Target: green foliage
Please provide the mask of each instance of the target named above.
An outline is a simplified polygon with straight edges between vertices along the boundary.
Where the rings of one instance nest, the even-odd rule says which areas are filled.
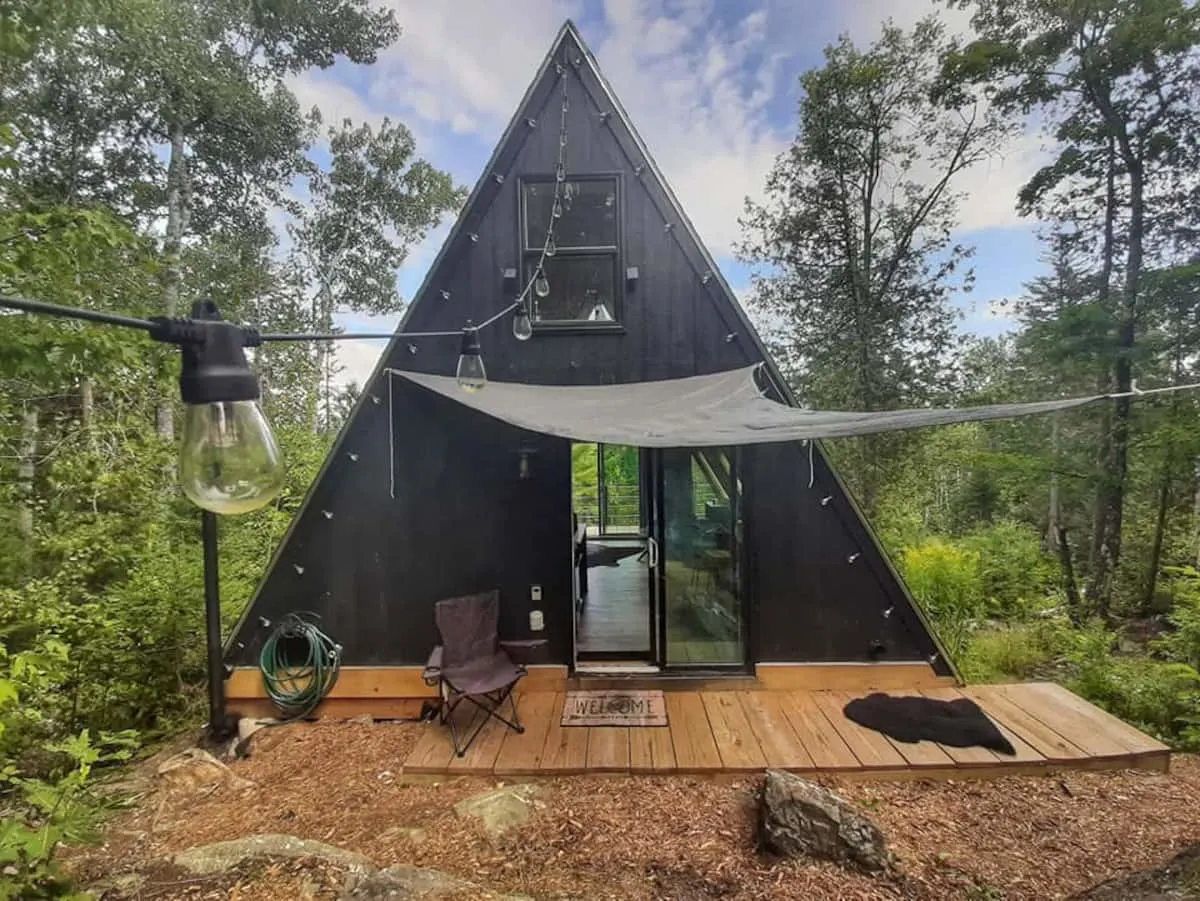
[[[952,659],[958,660],[966,649],[970,633],[985,609],[979,552],[961,549],[939,539],[931,539],[922,544],[905,550],[901,558],[901,571],[909,587],[926,612],[932,619],[936,630]]]
[[[1048,597],[1053,591],[1058,572],[1056,563],[1044,553],[1037,535],[1028,526],[1012,521],[1002,521],[975,531],[964,537],[961,544],[978,556],[980,586],[989,616],[1011,619],[1026,616],[1031,606]]]
[[[1068,687],[1117,716],[1153,735],[1184,750],[1200,750],[1200,672],[1185,663],[1159,661],[1141,657],[1123,658],[1112,655],[1115,636],[1097,623],[1079,634],[1076,646],[1070,655],[1075,671]]]
[[[1157,643],[1157,648],[1173,659],[1200,670],[1200,571],[1190,567],[1176,567],[1166,569],[1174,599],[1174,606],[1168,618],[1174,630]]]
[[[1017,681],[1053,676],[1074,645],[1074,629],[1064,615],[1048,614],[1028,621],[980,630],[972,635],[958,662],[961,673],[968,682],[983,684],[997,682]]]
[[[95,740],[87,729],[61,739],[26,743],[26,752],[35,751],[41,756],[43,776],[26,776],[8,754],[0,753],[0,869],[6,876],[0,883],[0,900],[84,898],[73,893],[56,865],[55,856],[60,845],[97,841],[97,829],[109,805],[95,795],[92,785],[94,769],[129,759],[137,744],[134,732],[101,733]],[[37,650],[10,655],[0,643],[0,751],[28,734],[31,725],[46,725],[45,694],[57,674],[69,664],[64,645],[50,638]]]

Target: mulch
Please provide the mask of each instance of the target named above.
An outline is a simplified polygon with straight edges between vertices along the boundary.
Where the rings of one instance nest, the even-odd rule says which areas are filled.
[[[855,901],[981,899],[1045,901],[1066,896],[1123,873],[1163,864],[1185,845],[1200,841],[1200,757],[1176,756],[1169,775],[1132,771],[1004,778],[987,781],[874,783],[825,781],[879,823],[899,861],[898,875],[882,878],[859,876],[825,864],[772,861],[758,852],[755,841],[759,778],[725,782],[685,777],[572,777],[541,781],[535,816],[494,843],[452,809],[456,801],[497,786],[495,780],[467,777],[435,781],[407,781],[400,767],[423,727],[413,724],[314,723],[275,728],[256,738],[252,756],[231,765],[234,772],[257,787],[240,793],[224,787],[180,797],[151,793],[109,827],[105,846],[74,856],[74,865],[86,880],[128,870],[187,847],[258,833],[283,833],[321,841],[364,854],[380,866],[408,864],[444,870],[497,891],[545,896],[558,892],[592,900],[681,901],[784,899]],[[272,888],[228,897],[274,899]]]

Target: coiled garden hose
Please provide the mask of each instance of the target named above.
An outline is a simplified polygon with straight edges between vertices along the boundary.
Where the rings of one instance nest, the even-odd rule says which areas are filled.
[[[291,613],[278,623],[264,642],[260,655],[260,666],[265,692],[279,710],[283,720],[305,717],[316,708],[337,682],[340,670],[342,647],[299,613]]]

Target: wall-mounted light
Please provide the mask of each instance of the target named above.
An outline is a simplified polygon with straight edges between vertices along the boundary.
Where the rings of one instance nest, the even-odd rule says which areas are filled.
[[[522,447],[518,451],[518,478],[521,480],[527,480],[531,478],[531,466],[532,458],[537,452],[536,448]]]
[[[636,266],[626,267],[625,275],[627,286],[632,289],[639,278],[639,268]]]

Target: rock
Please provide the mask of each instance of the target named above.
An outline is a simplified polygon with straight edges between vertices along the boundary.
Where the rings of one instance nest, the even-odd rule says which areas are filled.
[[[477,818],[490,839],[496,839],[512,828],[526,821],[534,810],[533,799],[538,791],[537,786],[526,784],[501,788],[467,798],[455,804],[455,810],[460,816]]]
[[[466,897],[480,901],[531,901],[528,896],[497,894],[454,876],[436,870],[407,866],[395,866],[379,870],[360,882],[354,889],[343,895],[341,901],[420,901]]]
[[[106,892],[115,892],[121,895],[135,895],[147,883],[147,878],[144,874],[136,872],[128,872],[108,877],[87,887],[87,891],[98,898],[103,898]]]
[[[1185,849],[1163,866],[1153,869],[1134,873],[1104,882],[1086,891],[1071,896],[1069,901],[1200,901],[1200,844],[1194,844]]]
[[[223,784],[236,791],[253,787],[254,783],[236,776],[226,765],[207,751],[199,748],[189,748],[169,758],[158,767],[157,774],[167,788],[193,791],[198,788]]]
[[[178,853],[170,858],[170,862],[194,875],[201,876],[224,872],[235,868],[247,860],[256,857],[295,858],[310,857],[319,858],[359,874],[371,873],[375,868],[366,857],[320,842],[276,834],[259,834],[233,840],[195,847]]]
[[[406,839],[416,844],[423,842],[427,836],[426,830],[416,827],[396,826],[387,829],[378,836],[378,839],[385,842],[400,839]]]
[[[884,837],[878,827],[842,798],[821,786],[785,772],[768,770],[760,804],[760,843],[767,850],[788,858],[813,858],[829,860],[870,873],[877,873],[890,868],[891,860]]]

